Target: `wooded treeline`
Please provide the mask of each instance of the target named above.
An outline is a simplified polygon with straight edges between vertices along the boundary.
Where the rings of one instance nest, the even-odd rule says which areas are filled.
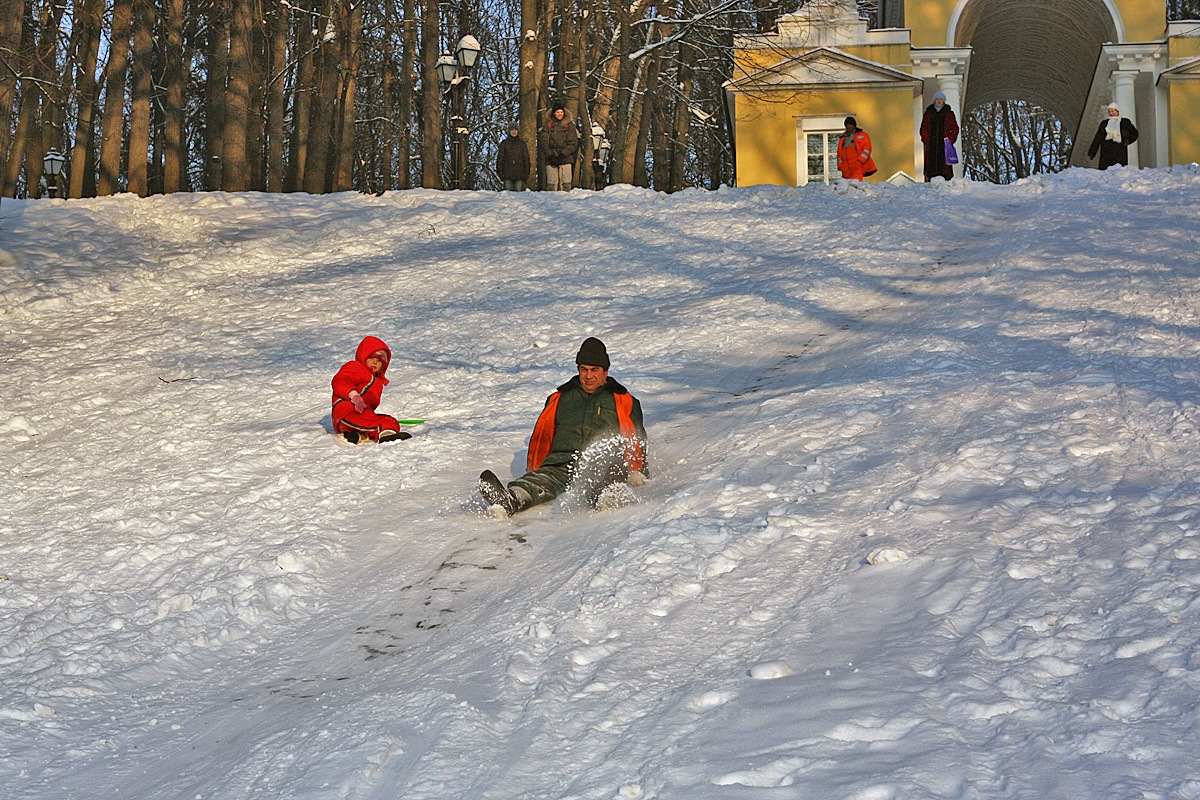
[[[562,102],[581,123],[581,185],[592,186],[591,125],[599,123],[612,147],[607,179],[671,191],[687,186],[714,186],[732,179],[732,159],[722,116],[720,84],[729,76],[733,35],[767,29],[782,10],[771,0],[457,0],[9,0],[0,18],[0,194],[12,197],[37,192],[45,152],[57,148],[69,161],[60,185],[67,197],[200,190],[325,191],[440,188],[448,183],[446,91],[436,78],[435,61],[469,33],[485,48],[465,88],[468,187],[495,188],[494,147],[514,120],[531,149],[553,103]],[[539,166],[533,167],[529,185],[537,186]]]
[[[550,107],[561,101],[580,122],[582,152],[577,185],[594,186],[591,125],[599,124],[612,148],[603,181],[631,183],[671,192],[687,186],[712,187],[733,180],[733,162],[723,113],[721,84],[730,76],[733,36],[771,30],[778,15],[796,10],[795,0],[211,0],[5,0],[0,24],[0,196],[37,194],[44,154],[53,147],[68,157],[59,196],[83,197],[127,191],[141,195],[182,190],[369,191],[450,185],[445,90],[435,75],[436,59],[469,33],[485,48],[465,88],[466,186],[497,188],[493,167],[496,144],[515,120],[532,153]],[[1200,18],[1200,0],[1167,0],[1169,19]],[[862,13],[883,24],[897,4],[860,0]],[[1029,153],[1029,164],[1056,164],[1054,154]],[[541,167],[535,158],[528,185],[539,187]],[[1044,150],[1047,141],[1021,136]]]

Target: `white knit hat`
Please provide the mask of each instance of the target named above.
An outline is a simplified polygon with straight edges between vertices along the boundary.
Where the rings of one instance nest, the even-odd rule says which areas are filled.
[[[1107,106],[1107,109],[1111,110],[1115,110],[1114,109],[1119,111],[1119,107],[1117,103],[1114,101]]]

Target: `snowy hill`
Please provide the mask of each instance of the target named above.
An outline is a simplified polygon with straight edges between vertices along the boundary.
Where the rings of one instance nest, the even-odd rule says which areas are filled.
[[[0,782],[6,798],[335,798],[427,800],[707,800],[975,798],[1200,798],[1197,728],[1200,687],[1200,435],[1200,167],[1071,172],[1004,187],[967,184],[736,189],[665,196],[626,187],[564,195],[410,191],[377,197],[207,194],[0,205],[0,475]],[[644,403],[654,475],[633,506],[597,514],[554,503],[505,522],[487,518],[473,488],[479,470],[516,471],[545,396],[572,374],[575,349],[588,334],[606,340],[616,376]],[[381,411],[427,420],[408,443],[352,447],[329,434],[329,380],[366,333],[381,336],[395,352]]]

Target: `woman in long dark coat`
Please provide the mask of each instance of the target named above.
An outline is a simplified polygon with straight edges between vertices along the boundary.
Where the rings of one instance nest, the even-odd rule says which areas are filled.
[[[933,103],[926,108],[921,124],[920,133],[924,146],[924,175],[927,182],[939,176],[947,180],[953,179],[953,167],[945,162],[945,140],[949,139],[952,144],[956,143],[959,133],[959,128],[954,112],[946,102],[945,94],[939,91],[935,93]]]
[[[1119,106],[1114,102],[1108,106],[1108,118],[1101,122],[1088,152],[1089,159],[1094,158],[1099,151],[1099,169],[1104,170],[1113,165],[1120,165],[1124,166],[1128,164],[1128,145],[1133,144],[1138,139],[1138,131],[1129,119],[1121,117]]]

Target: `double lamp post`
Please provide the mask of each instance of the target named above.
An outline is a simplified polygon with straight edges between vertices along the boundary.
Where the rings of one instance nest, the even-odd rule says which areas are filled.
[[[454,55],[447,53],[438,58],[436,68],[440,81],[447,86],[451,109],[451,134],[450,147],[451,153],[452,189],[468,189],[466,179],[467,139],[469,132],[465,118],[465,88],[481,49],[479,42],[471,34],[460,38]]]
[[[609,154],[611,150],[611,144],[607,137],[604,128],[597,123],[593,122],[591,128],[590,134],[593,157],[593,165],[594,185],[596,189],[603,189],[607,184],[607,165]]]

